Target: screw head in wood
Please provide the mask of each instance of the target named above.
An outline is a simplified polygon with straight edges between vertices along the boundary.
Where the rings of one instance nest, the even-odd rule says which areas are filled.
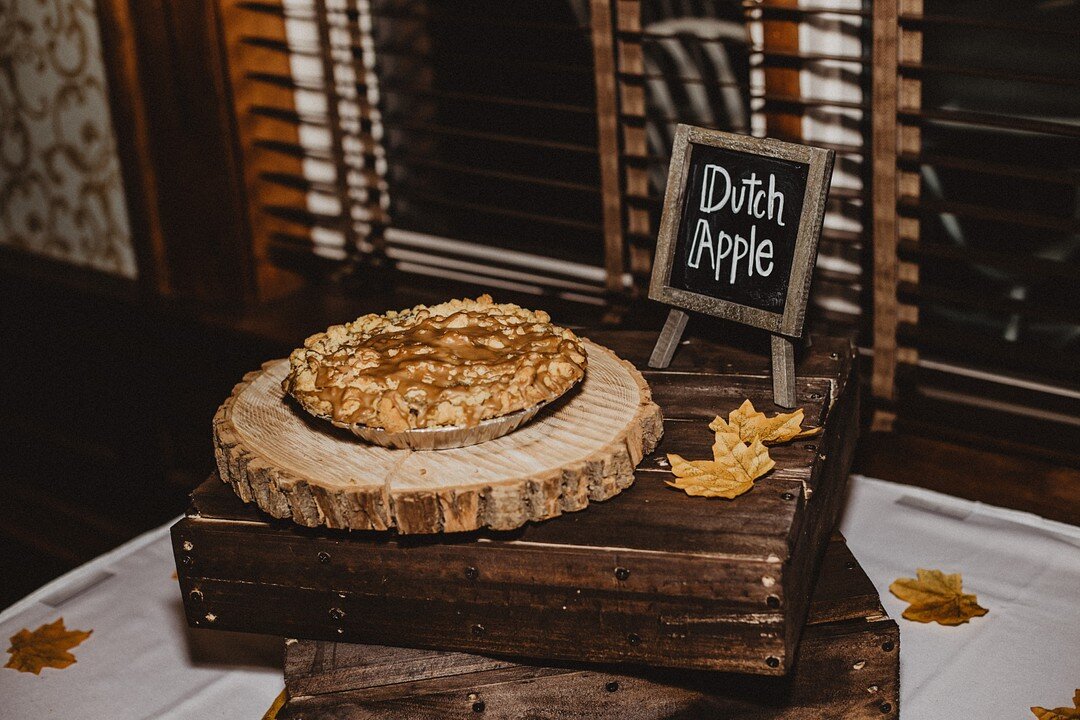
[[[882,645],[882,650],[888,652],[894,650],[894,643],[890,640],[886,640]]]
[[[345,611],[340,608],[336,607],[331,607],[328,613],[330,618],[335,621],[339,621],[343,619],[345,615]]]
[[[627,568],[621,567],[615,567],[614,574],[617,579],[621,581],[624,581],[629,578],[630,572]]]
[[[203,599],[203,595],[201,591],[197,589],[194,589],[189,592],[189,599],[195,602],[201,602]]]
[[[833,353],[830,353],[830,359],[834,360],[838,360],[839,358],[839,354],[835,352],[831,352]]]
[[[808,398],[815,401],[823,399],[824,396],[820,393],[815,392],[808,395]]]
[[[480,624],[474,624],[471,629],[473,637],[481,637],[485,632],[485,628]]]
[[[628,633],[627,639],[630,645],[635,646],[640,645],[641,639],[639,635],[635,633]]]
[[[766,658],[766,662],[767,666],[771,668],[775,668],[779,667],[780,663],[780,659],[774,656],[770,656]]]
[[[190,566],[193,562],[193,558],[190,556],[183,556],[181,561],[184,566]]]
[[[778,609],[781,604],[780,598],[775,595],[769,595],[766,599],[766,603],[769,608],[774,609]]]
[[[815,444],[807,444],[803,447],[809,452],[816,452],[818,448]]]
[[[467,579],[471,581],[477,579],[478,575],[478,571],[474,566],[469,566],[464,569],[464,574]]]
[[[790,501],[794,499],[794,494],[789,492],[784,492],[779,496],[786,501]]]
[[[880,713],[886,714],[890,712],[892,708],[891,704],[887,702],[883,702],[879,707]]]
[[[330,562],[330,556],[326,551],[321,551],[317,553],[317,558],[318,562],[322,564],[326,564]]]
[[[475,713],[483,713],[486,708],[486,703],[482,700],[478,700],[472,704],[472,711]]]
[[[856,567],[856,563],[853,561],[847,561],[849,562],[845,563],[845,568],[849,570],[854,570]]]
[[[609,681],[605,686],[605,690],[608,692],[615,692],[619,690],[619,683],[616,681]]]

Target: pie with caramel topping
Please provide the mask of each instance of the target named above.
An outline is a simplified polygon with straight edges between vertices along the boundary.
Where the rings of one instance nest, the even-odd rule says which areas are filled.
[[[551,324],[547,312],[527,310],[512,304],[497,304],[486,294],[474,300],[455,300],[429,307],[421,304],[411,309],[377,315],[370,314],[312,336],[290,356],[290,371],[282,385],[308,412],[342,427],[357,424],[398,432],[410,429],[447,426],[472,427],[487,419],[502,416],[556,399],[584,377],[587,361],[583,342],[571,331]]]

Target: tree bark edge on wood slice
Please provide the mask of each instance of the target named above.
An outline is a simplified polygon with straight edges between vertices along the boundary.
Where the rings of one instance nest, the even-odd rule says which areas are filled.
[[[396,530],[403,534],[459,532],[488,528],[506,530],[585,508],[591,502],[606,500],[633,484],[635,466],[656,447],[663,432],[662,410],[653,402],[648,384],[638,370],[606,348],[587,341],[591,373],[595,360],[637,393],[638,401],[635,411],[613,437],[591,451],[562,466],[554,466],[541,473],[434,488],[393,488],[388,480],[352,487],[337,483],[325,483],[270,460],[265,453],[245,443],[243,430],[236,425],[236,406],[242,394],[274,370],[280,370],[281,360],[266,362],[260,370],[246,374],[214,416],[213,425],[215,455],[220,476],[244,502],[253,503],[274,517],[289,518],[300,525],[361,530]],[[428,455],[458,451],[415,451],[374,449],[369,452],[393,452],[400,456],[399,468],[412,455]],[[351,438],[340,442],[347,452],[357,452],[351,448],[373,448]],[[528,431],[533,424],[548,421],[544,414],[506,438]],[[481,449],[499,440],[472,446]]]

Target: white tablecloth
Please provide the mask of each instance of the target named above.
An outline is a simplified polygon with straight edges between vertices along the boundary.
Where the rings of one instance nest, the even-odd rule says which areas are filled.
[[[901,713],[908,720],[945,718],[1030,719],[1029,705],[1066,706],[1080,684],[1080,528],[922,490],[855,476],[840,529],[881,594],[886,609],[901,625]],[[39,676],[0,668],[0,718],[246,718],[259,719],[281,690],[281,639],[187,628],[184,621],[166,526],[140,537],[51,583],[0,614],[0,639],[63,617],[67,627],[94,631],[90,638],[73,650],[78,662],[64,670],[44,669]],[[955,629],[900,620],[905,604],[887,592],[893,578],[914,575],[917,566],[963,573],[964,589],[975,594],[990,614]]]

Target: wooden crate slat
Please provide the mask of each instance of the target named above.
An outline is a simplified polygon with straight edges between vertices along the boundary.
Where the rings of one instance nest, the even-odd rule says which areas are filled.
[[[726,674],[620,668],[573,663],[556,667],[477,655],[339,643],[286,640],[284,681],[290,698],[283,717],[318,718],[348,710],[350,718],[396,716],[407,709],[410,717],[467,717],[478,712],[497,718],[531,717],[536,712],[590,718],[623,717],[636,720],[677,717],[778,718],[833,717],[856,718],[898,717],[898,671],[899,635],[895,623],[884,614],[873,586],[840,537],[834,537],[826,551],[796,664],[788,678],[767,678]]]
[[[440,538],[395,537],[392,533],[310,530],[255,514],[215,480],[195,494],[195,510],[173,530],[189,621],[200,626],[477,652],[514,652],[553,659],[640,663],[783,674],[800,636],[816,565],[838,511],[858,429],[857,385],[851,383],[854,357],[850,343],[817,339],[800,362],[799,402],[808,409],[808,423],[826,422],[823,435],[772,449],[777,468],[737,502],[723,505],[689,498],[664,484],[672,476],[662,462],[665,450],[708,458],[714,438],[706,425],[714,414],[729,412],[748,396],[763,410],[772,413],[768,358],[696,340],[682,345],[669,370],[649,373],[657,397],[672,413],[665,427],[668,443],[643,461],[626,496],[508,533],[484,532]],[[650,333],[590,332],[590,336],[618,346],[644,364],[653,340]]]

